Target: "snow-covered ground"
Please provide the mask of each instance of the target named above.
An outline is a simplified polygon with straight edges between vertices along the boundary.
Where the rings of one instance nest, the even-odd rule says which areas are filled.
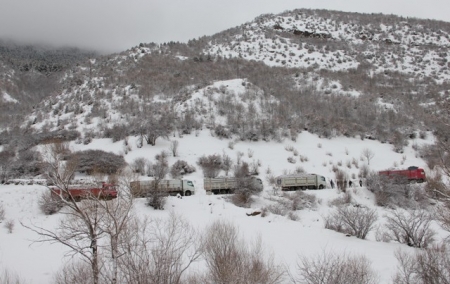
[[[232,221],[239,229],[241,234],[250,241],[260,235],[267,251],[273,253],[277,261],[294,269],[296,261],[299,255],[313,256],[328,251],[368,256],[380,278],[380,283],[390,283],[398,265],[393,253],[398,249],[413,250],[407,246],[396,243],[376,242],[375,232],[371,232],[366,240],[362,240],[329,230],[325,229],[323,218],[330,210],[328,201],[340,196],[336,189],[312,190],[305,192],[316,195],[319,201],[317,208],[297,211],[298,221],[293,221],[286,217],[270,214],[266,217],[245,215],[265,206],[274,192],[265,180],[268,167],[274,175],[292,172],[300,165],[306,172],[319,174],[334,179],[333,166],[338,166],[350,175],[359,173],[355,163],[360,167],[369,162],[361,156],[364,149],[369,149],[375,154],[369,163],[372,170],[379,170],[393,167],[404,168],[412,165],[426,168],[425,162],[418,157],[412,146],[431,142],[431,140],[418,139],[411,141],[403,154],[392,152],[392,146],[375,141],[341,137],[330,139],[323,139],[307,132],[300,133],[295,141],[285,140],[281,143],[273,142],[235,142],[233,149],[229,147],[230,140],[221,140],[212,136],[209,130],[204,130],[194,134],[170,138],[179,141],[178,157],[169,157],[169,165],[178,160],[184,160],[198,169],[184,178],[193,181],[196,187],[195,195],[181,199],[169,196],[165,211],[156,211],[145,205],[145,199],[136,199],[134,210],[142,216],[168,216],[171,211],[185,217],[194,227],[203,228],[215,220],[222,219]],[[58,244],[32,243],[39,237],[19,223],[40,225],[46,228],[54,228],[63,214],[47,216],[40,212],[37,203],[39,193],[47,189],[43,186],[35,185],[0,185],[0,203],[5,208],[6,218],[0,228],[0,268],[6,268],[21,275],[28,283],[50,283],[53,274],[70,258],[64,256],[68,249]],[[203,174],[196,162],[201,155],[222,154],[224,151],[235,161],[239,152],[243,153],[242,160],[251,163],[258,160],[261,164],[260,175],[266,187],[250,208],[240,208],[227,201],[224,195],[206,195],[203,186]],[[154,161],[154,156],[164,150],[169,152],[170,140],[158,139],[155,146],[145,145],[141,148],[136,148],[136,138],[130,137],[128,141],[131,148],[124,157],[130,164],[135,158],[144,157]],[[108,139],[99,139],[88,145],[71,143],[72,150],[98,149],[124,154],[124,141],[113,143]],[[356,183],[351,191],[356,202],[364,204],[372,208],[377,208],[380,220],[385,210],[375,206],[373,194]],[[13,232],[9,233],[3,224],[12,219],[16,223]],[[287,157],[294,157],[296,164],[288,163]],[[299,154],[295,155],[288,148],[294,148]]]

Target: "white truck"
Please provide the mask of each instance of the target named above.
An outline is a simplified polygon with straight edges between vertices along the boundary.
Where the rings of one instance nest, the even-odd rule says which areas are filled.
[[[239,178],[231,177],[219,177],[215,178],[204,178],[204,188],[207,194],[215,193],[213,194],[225,194],[232,193],[240,187],[249,187],[260,192],[263,188],[262,180],[260,178],[254,177]]]
[[[171,180],[160,180],[156,189],[160,192],[166,193],[169,195],[174,195],[179,194],[183,196],[189,196],[195,193],[195,188],[193,182],[189,180],[175,179]],[[155,180],[143,180],[139,181],[133,181],[130,183],[131,191],[132,195],[136,197],[146,197],[149,191],[155,190]]]
[[[276,178],[276,182],[277,186],[281,187],[282,190],[286,191],[290,190],[309,189],[323,189],[327,187],[326,181],[325,177],[319,175],[313,174],[294,174],[290,175],[283,175]]]

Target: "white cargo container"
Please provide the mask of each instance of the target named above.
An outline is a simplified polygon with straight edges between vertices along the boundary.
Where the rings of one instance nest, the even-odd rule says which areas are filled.
[[[172,180],[160,180],[157,189],[158,191],[172,195],[179,194],[185,196],[189,196],[195,193],[195,188],[193,182],[189,180],[174,179]],[[130,183],[131,189],[133,196],[140,197],[146,197],[148,192],[155,189],[155,180],[143,180],[141,181],[134,181]]]
[[[326,181],[325,177],[319,175],[313,174],[294,174],[292,175],[283,175],[276,178],[277,187],[278,185],[283,190],[316,189],[323,189],[327,187]]]
[[[258,191],[261,191],[263,188],[262,179],[255,177],[251,177],[240,179],[233,177],[219,177],[215,178],[204,178],[204,188],[207,193],[222,194],[228,193],[232,193],[241,186],[242,187],[249,187]]]

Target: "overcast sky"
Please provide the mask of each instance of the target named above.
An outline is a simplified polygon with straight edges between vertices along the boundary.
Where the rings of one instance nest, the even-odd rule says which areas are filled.
[[[394,14],[403,16],[450,21],[450,0],[284,0],[125,0],[0,0],[0,37],[27,42],[37,42],[59,46],[67,45],[98,50],[105,52],[116,52],[128,49],[140,43],[178,41],[185,42],[190,39],[212,34],[247,22],[264,13],[277,13],[298,8],[316,8],[355,12]]]

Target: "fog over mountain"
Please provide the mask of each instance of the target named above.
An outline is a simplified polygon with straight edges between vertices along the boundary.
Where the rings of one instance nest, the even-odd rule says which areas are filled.
[[[332,1],[328,0],[310,1],[285,0],[273,1],[266,0],[226,1],[193,0],[189,1],[165,1],[159,0],[143,1],[135,0],[125,1],[113,0],[109,1],[93,0],[68,1],[48,0],[35,1],[23,0],[0,0],[0,38],[7,38],[26,43],[42,43],[60,46],[71,46],[99,50],[106,53],[123,51],[140,43],[178,41],[185,42],[190,39],[212,34],[251,20],[264,13],[277,13],[298,8],[327,9],[352,12],[394,14],[406,17],[414,17],[450,21],[449,10],[450,2],[445,0],[414,0],[406,2],[401,0],[386,1],[352,0]]]

